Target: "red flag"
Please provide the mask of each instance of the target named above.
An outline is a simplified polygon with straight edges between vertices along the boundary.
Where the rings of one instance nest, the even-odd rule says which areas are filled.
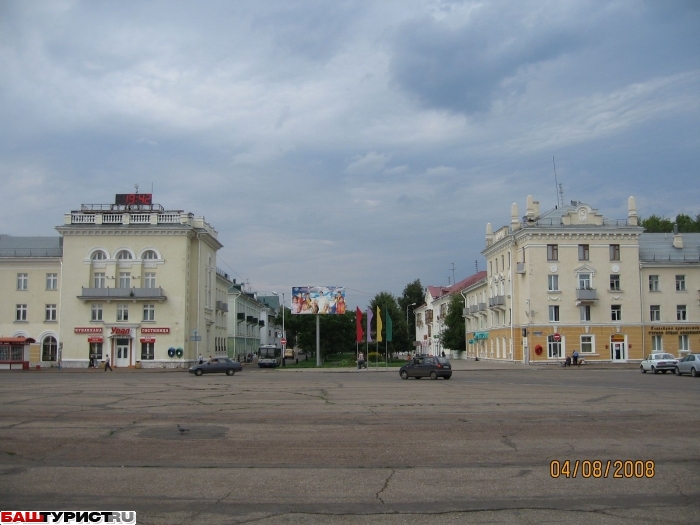
[[[356,342],[361,343],[364,337],[364,332],[362,328],[362,321],[363,315],[358,306],[356,309]]]

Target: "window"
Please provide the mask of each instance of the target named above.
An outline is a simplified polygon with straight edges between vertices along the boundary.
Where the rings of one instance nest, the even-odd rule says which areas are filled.
[[[42,361],[57,361],[57,342],[55,338],[51,336],[44,338],[42,345]]]
[[[588,261],[589,259],[589,245],[587,244],[581,244],[579,245],[578,246],[578,252],[579,260],[582,261]]]
[[[663,351],[663,339],[661,335],[652,335],[651,337],[651,341],[652,345],[651,346],[652,352],[661,351]]]
[[[143,321],[154,321],[155,319],[155,305],[151,304],[144,304],[143,307]]]
[[[558,259],[558,245],[554,244],[551,244],[547,245],[547,260],[552,261],[557,261]]]
[[[117,321],[128,321],[129,317],[128,316],[128,305],[124,304],[121,304],[117,305]]]
[[[45,310],[45,321],[56,321],[57,319],[57,309],[56,304],[47,304]]]
[[[96,251],[92,254],[92,260],[104,260],[107,258],[106,253],[100,250]]]
[[[553,274],[549,274],[551,275],[548,275],[548,290],[551,291],[559,291],[558,280],[558,275]]]
[[[117,253],[117,259],[122,260],[127,260],[132,259],[132,256],[130,252],[126,250],[123,250]]]
[[[159,258],[155,251],[151,250],[147,250],[143,255],[142,257],[145,261],[146,259],[150,260],[154,260]]]
[[[677,321],[686,321],[687,319],[687,314],[686,305],[677,305]]]
[[[559,317],[559,306],[549,306],[549,321],[552,322],[559,322],[560,318]]]
[[[142,343],[141,348],[141,360],[154,360],[154,343]]]
[[[94,274],[94,288],[105,288],[105,273],[103,272],[98,272]]]
[[[580,353],[594,353],[594,335],[580,335]]]
[[[580,320],[583,321],[591,321],[591,310],[590,305],[579,306],[580,310]]]
[[[654,322],[655,321],[660,321],[660,305],[651,305],[650,308],[650,321]]]
[[[131,279],[130,272],[119,272],[119,288],[130,288],[131,286],[130,277]]]
[[[18,273],[17,276],[17,290],[27,290],[28,288],[28,274],[26,273]]]
[[[611,305],[611,320],[614,321],[621,321],[621,305]]]
[[[620,245],[618,244],[612,244],[609,246],[610,256],[610,260],[613,261],[620,261]]]
[[[547,338],[548,356],[550,358],[559,358],[563,357],[563,342],[561,338],[559,341],[554,341],[554,336],[550,334]]]
[[[659,291],[659,276],[657,275],[650,275],[649,278],[649,291],[650,291],[654,292]]]
[[[16,307],[16,316],[15,320],[18,321],[27,321],[27,305],[25,304],[17,304]]]
[[[103,343],[90,343],[90,357],[91,357],[97,360],[101,360],[102,359]]]
[[[47,273],[46,276],[46,289],[49,290],[57,290],[57,274],[55,273]]]
[[[579,284],[579,288],[580,290],[584,290],[591,289],[591,274],[589,273],[579,273],[578,276]]]
[[[690,351],[689,344],[689,335],[680,335],[679,338],[679,351],[684,352],[688,352]]]
[[[145,273],[145,277],[144,284],[145,288],[155,288],[156,286],[156,275],[157,274],[148,272],[149,273]]]
[[[99,322],[103,321],[103,313],[102,304],[97,303],[93,303],[91,307],[91,321]]]
[[[620,291],[620,276],[617,274],[611,274],[610,277],[610,290],[613,291]]]
[[[686,291],[685,279],[685,275],[676,275],[676,291]]]

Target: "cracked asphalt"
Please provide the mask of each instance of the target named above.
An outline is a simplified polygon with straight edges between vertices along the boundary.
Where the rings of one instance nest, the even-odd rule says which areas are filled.
[[[345,524],[570,523],[574,524],[697,523],[700,512],[700,379],[644,374],[632,369],[545,369],[514,367],[456,370],[451,380],[400,380],[397,371],[306,371],[245,369],[231,378],[224,375],[195,377],[181,371],[126,371],[0,372],[0,509],[5,510],[136,510],[138,524]],[[550,477],[550,462],[570,460],[654,461],[654,477],[614,479],[612,468],[607,479]],[[191,429],[181,434],[177,423]]]

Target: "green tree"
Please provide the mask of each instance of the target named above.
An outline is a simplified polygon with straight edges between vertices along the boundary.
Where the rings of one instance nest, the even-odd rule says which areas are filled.
[[[678,231],[682,233],[687,233],[696,232],[700,231],[696,222],[693,218],[688,215],[684,214],[678,214],[675,221],[678,226]]]
[[[445,326],[442,332],[439,336],[440,341],[443,347],[451,350],[462,351],[466,350],[466,336],[464,319],[462,315],[463,311],[464,303],[461,295],[458,293],[451,296],[448,308],[448,312],[445,318]]]
[[[402,314],[396,298],[390,292],[379,292],[372,300],[370,304],[374,317],[372,323],[373,334],[372,339],[377,342],[376,331],[377,324],[376,313],[376,309],[378,305],[381,310],[382,322],[383,326],[382,333],[382,338],[383,342],[379,344],[379,350],[383,355],[385,347],[387,322],[386,317],[387,313],[391,318],[393,327],[392,334],[392,342],[389,342],[387,348],[389,353],[405,351],[411,351],[411,341],[408,337],[408,331],[406,326],[405,313]]]
[[[326,315],[320,315],[319,331],[320,347],[322,358],[331,353],[346,352],[355,352],[355,312],[351,311],[344,314]],[[292,336],[296,341],[296,346],[308,352],[315,353],[316,349],[316,316],[302,314],[286,315],[285,326],[289,340]],[[286,313],[291,312],[287,308]]]
[[[425,289],[418,278],[414,281],[406,285],[400,298],[398,298],[398,304],[403,314],[405,320],[408,311],[408,322],[406,325],[408,342],[414,342],[416,333],[415,324],[415,316],[412,311],[423,304],[425,300]]]
[[[673,231],[673,224],[671,220],[664,217],[660,217],[656,215],[652,215],[646,219],[641,219],[640,224],[642,226],[645,228],[645,232],[652,233],[667,233]]]

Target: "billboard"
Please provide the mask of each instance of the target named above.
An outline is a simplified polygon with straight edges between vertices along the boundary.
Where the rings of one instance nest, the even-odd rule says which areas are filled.
[[[345,287],[321,286],[292,287],[292,299],[291,308],[292,314],[346,314]]]

